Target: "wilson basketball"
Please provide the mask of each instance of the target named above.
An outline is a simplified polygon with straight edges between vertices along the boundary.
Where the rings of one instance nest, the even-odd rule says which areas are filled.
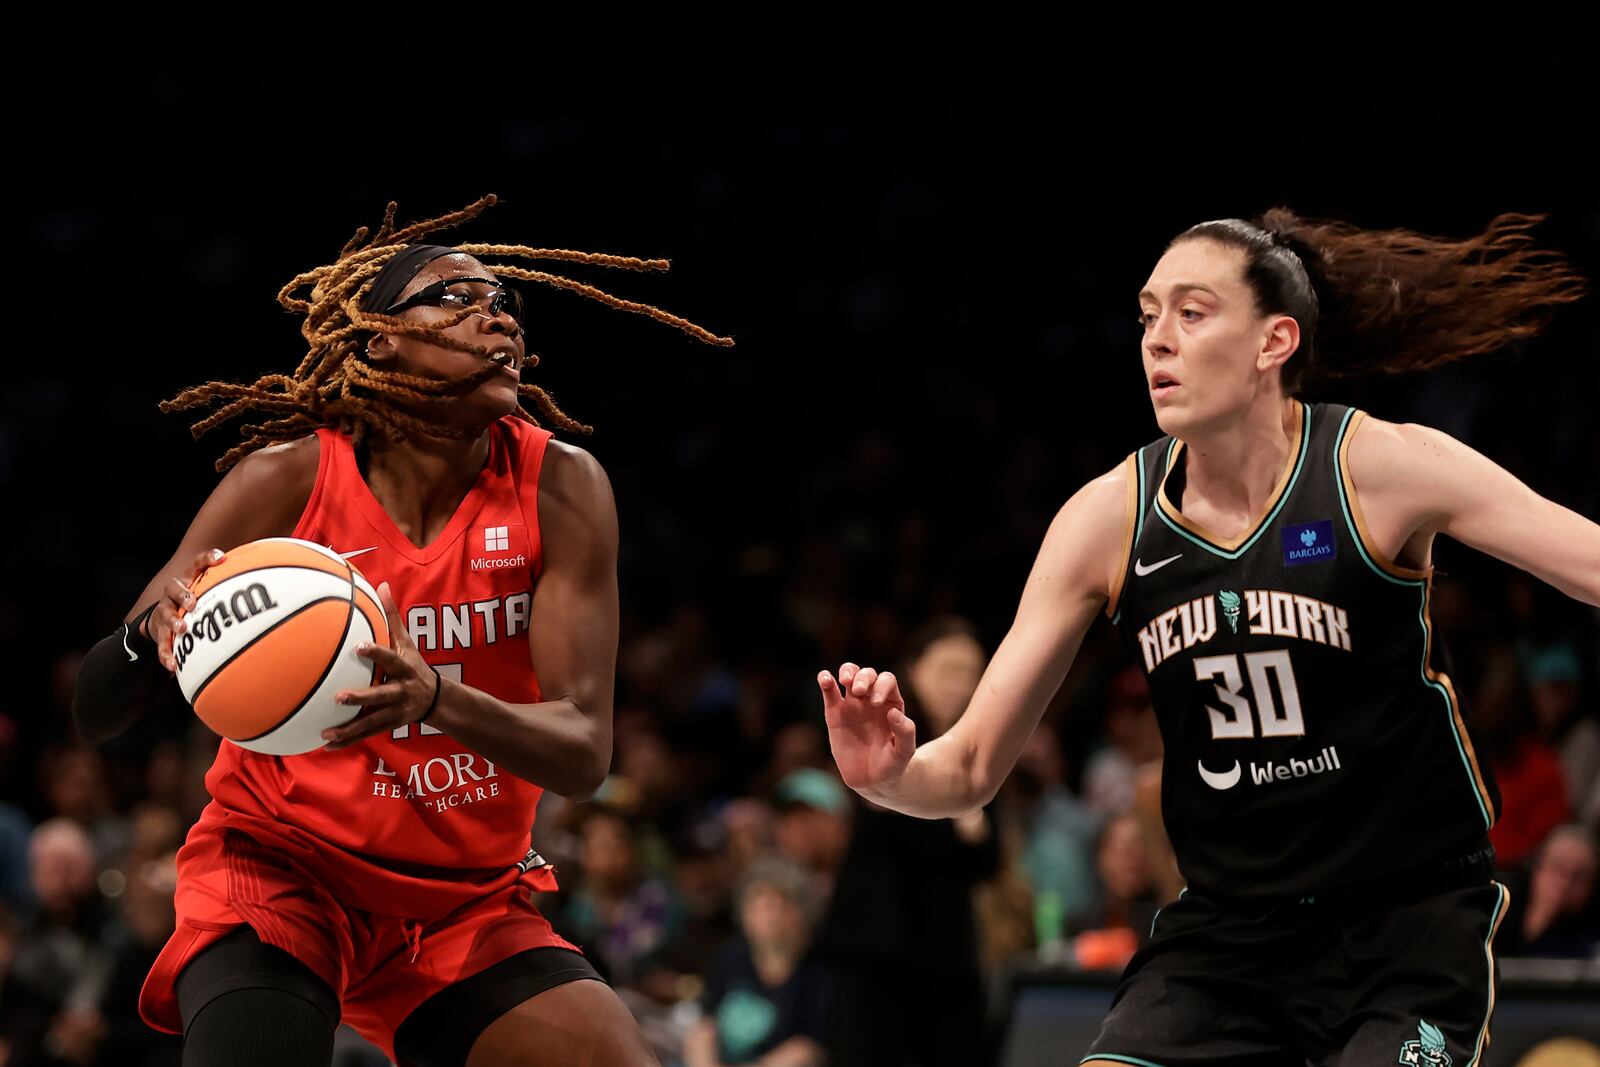
[[[186,616],[189,628],[174,643],[178,684],[204,723],[242,748],[282,756],[309,752],[322,746],[321,730],[352,720],[361,709],[333,702],[336,692],[374,684],[376,667],[356,654],[354,646],[363,641],[388,646],[387,622],[375,590],[352,564],[327,547],[294,538],[267,538],[230,550],[223,562],[203,572],[191,588],[196,598]]]

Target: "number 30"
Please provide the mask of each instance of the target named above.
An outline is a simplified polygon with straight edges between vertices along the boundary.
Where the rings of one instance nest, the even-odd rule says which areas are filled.
[[[1194,659],[1196,679],[1202,681],[1220,677],[1220,683],[1214,686],[1218,698],[1228,710],[1205,705],[1211,719],[1214,740],[1256,737],[1255,722],[1259,720],[1261,737],[1300,736],[1305,732],[1297,684],[1287,649],[1244,654],[1242,658],[1250,681],[1251,699],[1242,695],[1243,679],[1239,661],[1241,657],[1235,654],[1201,657]],[[1281,711],[1274,699],[1268,676],[1269,670],[1276,673],[1283,704]]]

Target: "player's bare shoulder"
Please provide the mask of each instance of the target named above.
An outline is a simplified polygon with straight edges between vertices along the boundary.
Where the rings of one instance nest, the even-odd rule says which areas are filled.
[[[1447,433],[1421,424],[1391,422],[1363,414],[1352,429],[1347,449],[1347,478],[1369,520],[1387,514],[1395,516],[1394,526],[1410,531],[1437,522],[1452,479],[1458,474],[1458,457],[1467,450]]]
[[[258,449],[241,459],[225,476],[219,490],[226,486],[254,506],[270,510],[276,517],[288,516],[292,527],[308,501],[315,486],[320,460],[320,441],[314,433],[295,440]]]
[[[616,508],[610,481],[599,461],[586,449],[552,438],[547,445],[539,476],[538,505],[541,529],[548,535],[571,531],[573,535],[597,539],[615,546],[618,537]]]
[[[1363,491],[1379,492],[1388,491],[1405,482],[1405,467],[1422,427],[1391,422],[1362,412],[1351,429],[1346,452],[1350,476]]]
[[[180,546],[179,556],[184,561],[201,549],[217,547],[225,549],[263,537],[288,535],[294,530],[315,489],[320,457],[320,443],[314,434],[257,450],[241,459],[224,476],[205,501]]]

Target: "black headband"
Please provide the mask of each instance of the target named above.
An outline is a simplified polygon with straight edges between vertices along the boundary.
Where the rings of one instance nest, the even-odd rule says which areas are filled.
[[[452,247],[429,244],[411,244],[388,261],[376,277],[371,288],[363,299],[361,306],[363,311],[380,313],[394,304],[406,286],[426,264],[433,260],[457,252]]]

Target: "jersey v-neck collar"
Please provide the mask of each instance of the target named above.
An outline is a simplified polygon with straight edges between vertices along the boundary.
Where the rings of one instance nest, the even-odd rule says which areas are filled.
[[[342,434],[336,435],[340,444],[341,462],[347,465],[350,483],[355,487],[352,491],[353,502],[379,535],[399,554],[419,565],[426,565],[436,560],[457,541],[479,511],[489,484],[501,462],[500,452],[504,446],[498,427],[491,431],[489,453],[485,463],[443,530],[425,547],[417,547],[398,526],[377,499],[360,471],[349,439]]]
[[[1184,515],[1172,502],[1166,493],[1166,483],[1181,461],[1183,442],[1175,438],[1169,448],[1164,471],[1156,495],[1157,512],[1168,526],[1181,536],[1214,553],[1235,560],[1249,549],[1272,522],[1287,500],[1305,462],[1310,434],[1311,410],[1304,402],[1295,401],[1297,413],[1288,461],[1261,515],[1238,538],[1224,538],[1206,529]]]

